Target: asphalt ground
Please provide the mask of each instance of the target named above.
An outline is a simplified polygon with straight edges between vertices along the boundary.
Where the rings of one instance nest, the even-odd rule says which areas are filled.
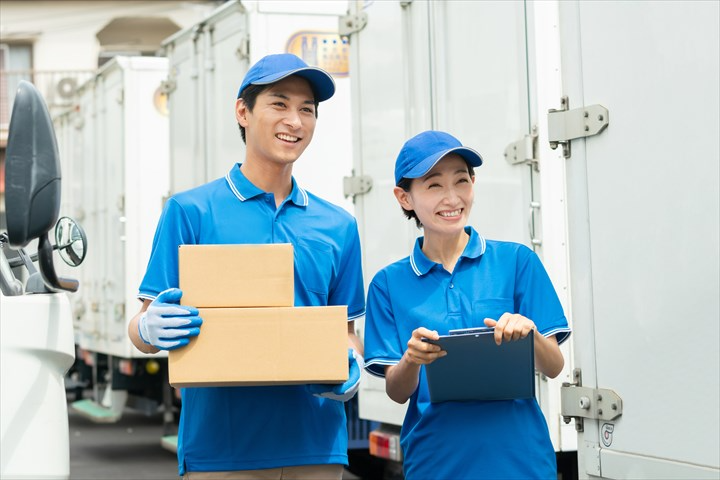
[[[176,453],[161,447],[161,440],[163,433],[162,415],[147,416],[127,409],[117,423],[96,423],[69,409],[70,459],[70,480],[178,480]],[[363,478],[346,469],[342,480],[359,480]],[[361,458],[360,462],[366,463],[367,459]],[[361,471],[365,465],[360,465]],[[376,477],[372,474],[368,478]]]

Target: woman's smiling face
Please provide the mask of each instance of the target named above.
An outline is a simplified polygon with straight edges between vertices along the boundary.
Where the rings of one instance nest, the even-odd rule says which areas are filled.
[[[461,156],[451,153],[440,160],[426,175],[412,180],[410,190],[406,192],[395,192],[399,202],[407,210],[414,210],[423,226],[425,233],[434,232],[441,234],[455,234],[463,230],[468,221],[474,198],[474,192],[473,188],[474,178],[470,175],[467,163]]]

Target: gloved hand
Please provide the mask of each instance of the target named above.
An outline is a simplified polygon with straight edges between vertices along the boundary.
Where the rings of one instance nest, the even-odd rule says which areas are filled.
[[[349,377],[347,381],[340,385],[322,384],[311,384],[307,385],[308,390],[316,396],[321,398],[325,398],[345,402],[351,399],[357,393],[360,382],[362,368],[364,368],[364,359],[357,351],[352,348],[348,350],[349,372]]]
[[[188,344],[191,336],[197,336],[200,332],[200,327],[202,320],[198,315],[198,311],[195,307],[187,306],[180,306],[178,302],[182,296],[182,291],[177,288],[170,288],[160,293],[141,316],[138,323],[139,337],[146,343],[162,350],[171,350]]]

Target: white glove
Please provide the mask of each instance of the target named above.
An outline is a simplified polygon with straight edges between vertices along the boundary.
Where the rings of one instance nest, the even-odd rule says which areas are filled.
[[[141,316],[138,323],[139,337],[147,344],[163,350],[170,350],[189,344],[190,337],[197,336],[200,332],[200,327],[202,320],[198,315],[198,311],[195,307],[187,306],[180,306],[178,302],[182,296],[182,291],[177,288],[170,288],[160,293]]]
[[[322,398],[326,398],[342,402],[346,402],[354,397],[359,388],[361,375],[361,371],[364,367],[364,359],[357,351],[352,348],[348,350],[349,372],[349,377],[347,381],[340,385],[320,384],[311,384],[307,385],[308,390],[315,396]]]

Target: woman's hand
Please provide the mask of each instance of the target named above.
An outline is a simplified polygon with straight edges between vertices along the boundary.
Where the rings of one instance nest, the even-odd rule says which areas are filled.
[[[422,341],[422,337],[434,340],[439,340],[439,335],[437,331],[432,331],[423,327],[419,327],[413,331],[411,337],[408,341],[405,356],[408,362],[418,365],[428,364],[443,356],[447,355],[446,351],[442,350],[440,346],[427,342]]]
[[[499,345],[504,341],[511,341],[525,338],[531,330],[536,330],[535,324],[529,319],[519,314],[513,314],[505,312],[497,321],[489,318],[483,319],[486,326],[495,328],[494,334],[496,344]]]
[[[521,339],[527,337],[530,331],[535,330],[536,332],[533,336],[535,357],[535,366],[538,371],[551,378],[558,377],[564,366],[564,359],[558,345],[555,335],[547,337],[537,334],[537,328],[533,321],[519,314],[513,314],[505,312],[498,321],[488,318],[484,320],[486,326],[495,328],[494,335],[496,344],[500,345],[503,341],[507,342]]]

